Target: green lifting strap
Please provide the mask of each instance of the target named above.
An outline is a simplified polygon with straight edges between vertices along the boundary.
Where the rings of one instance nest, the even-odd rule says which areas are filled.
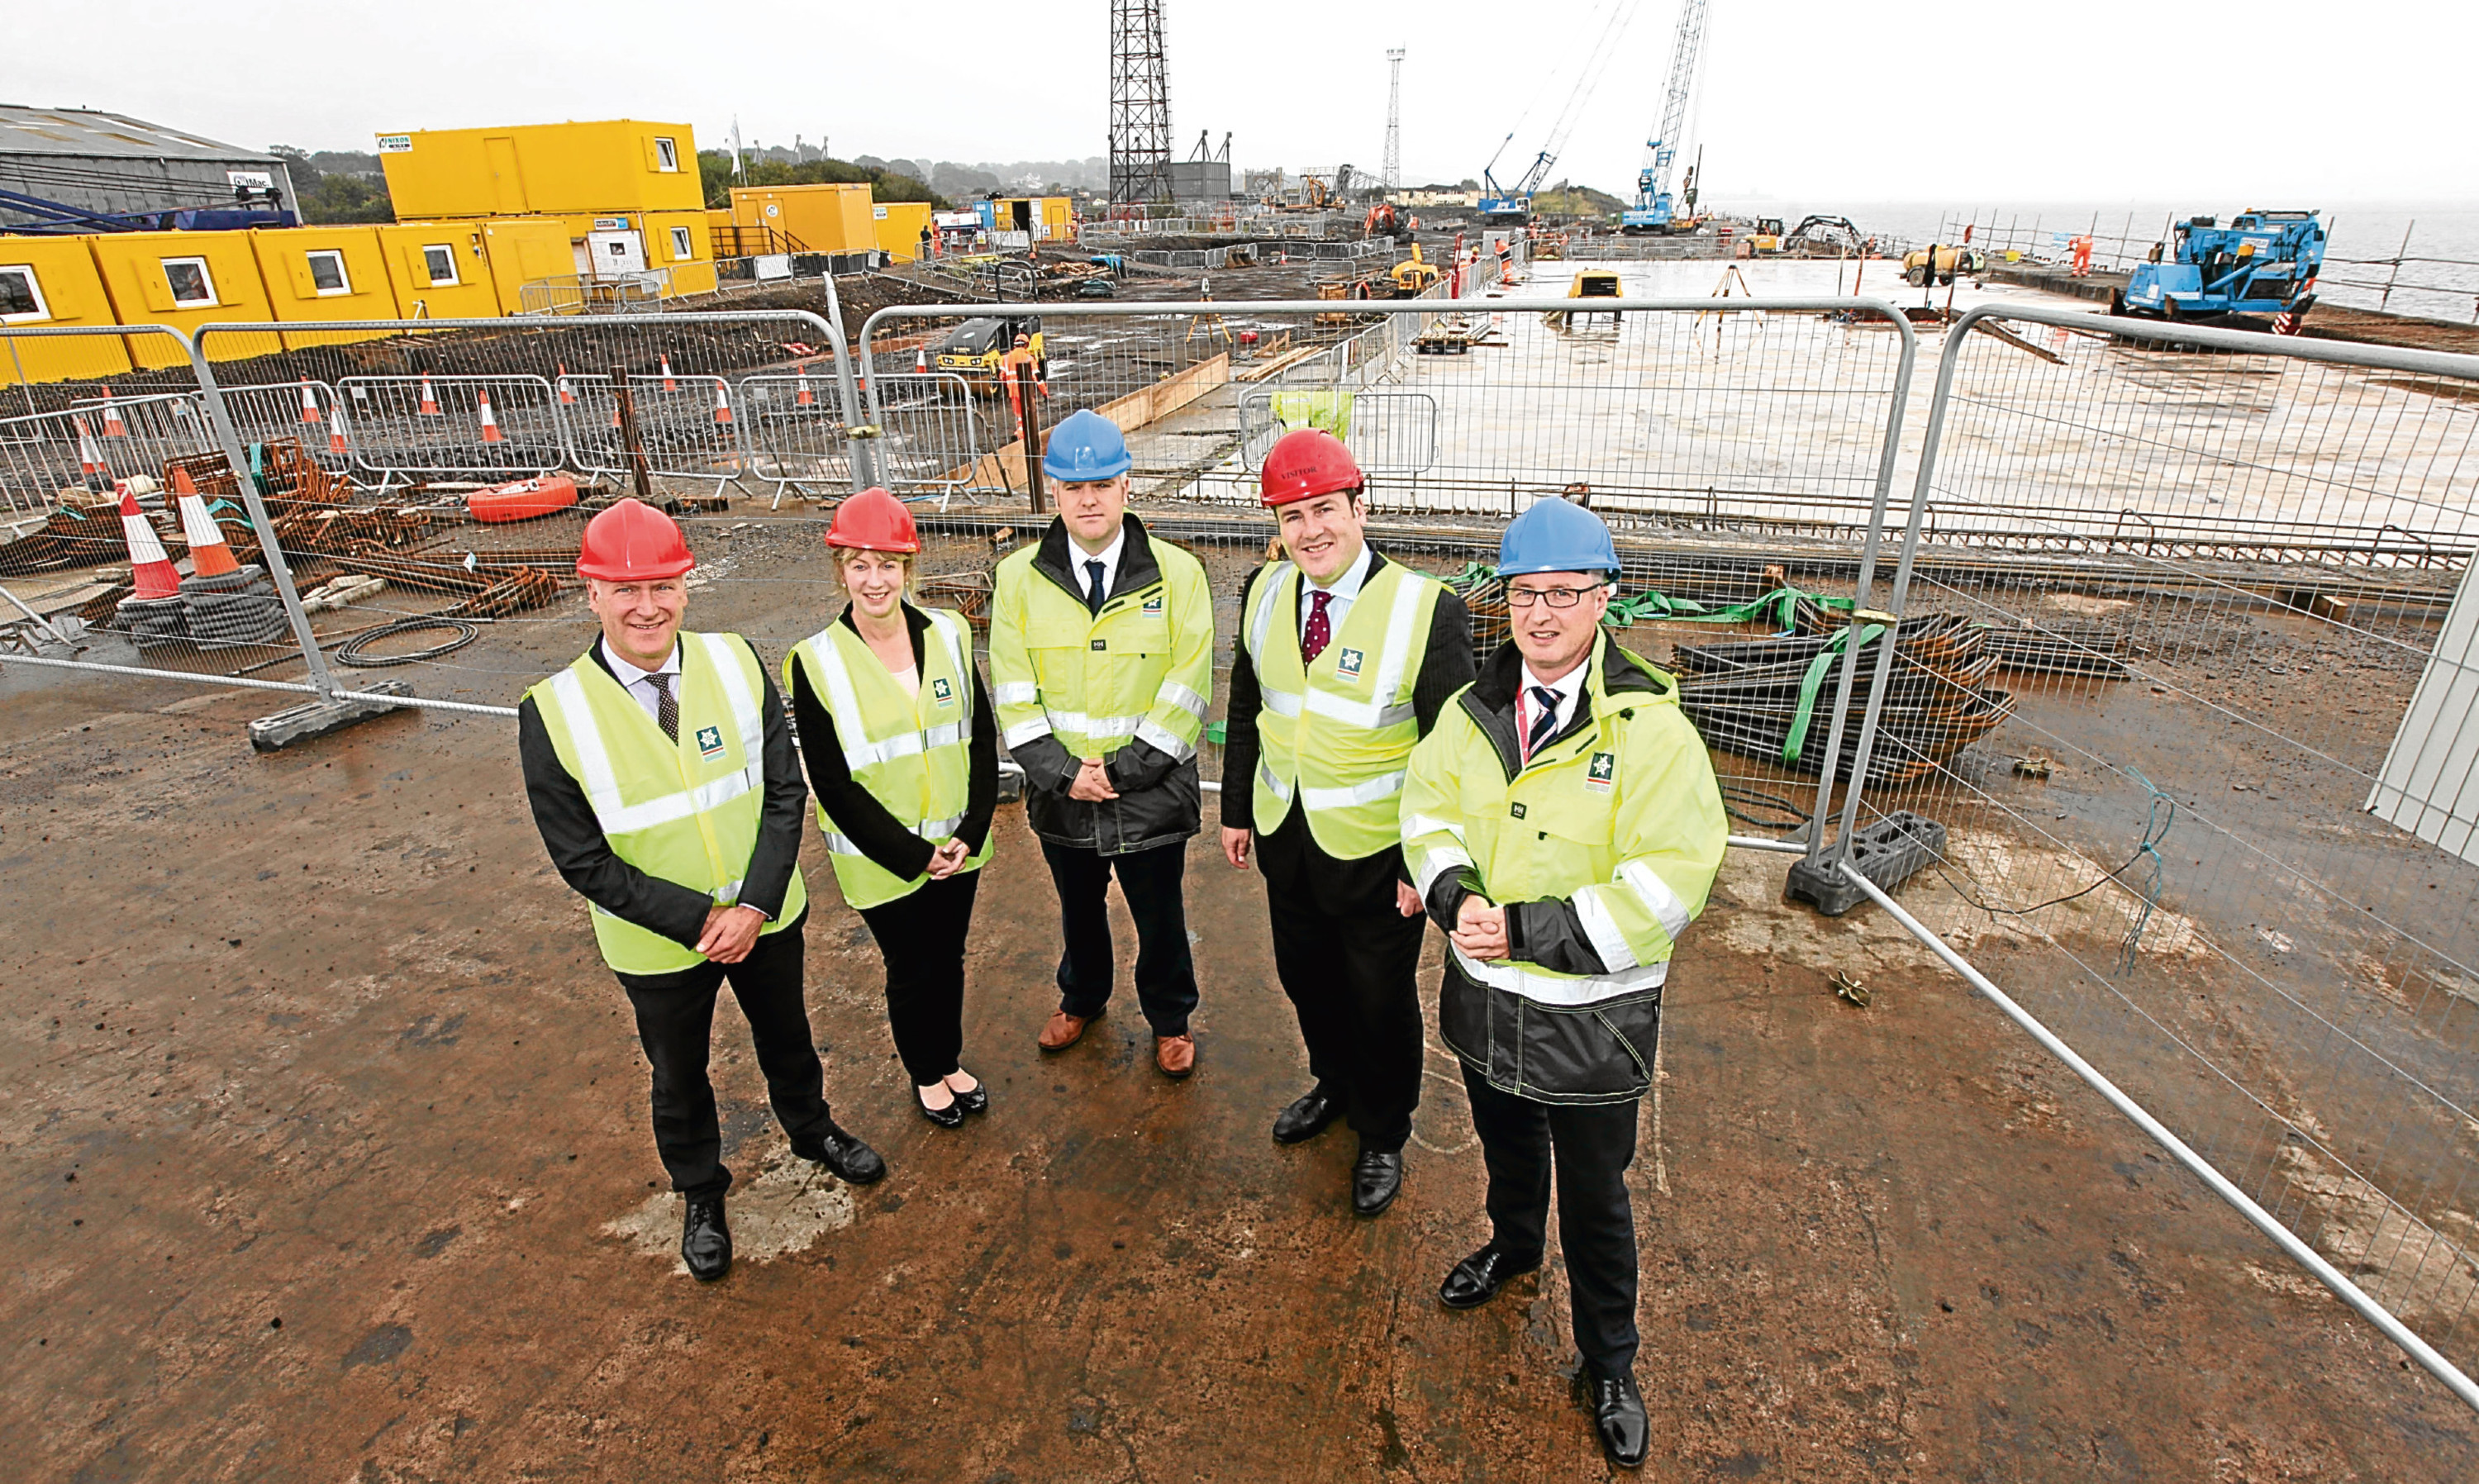
[[[1794,628],[1797,606],[1804,599],[1827,610],[1847,612],[1855,607],[1853,599],[1822,595],[1785,586],[1745,602],[1714,609],[1693,600],[1673,599],[1653,590],[1612,600],[1602,621],[1609,627],[1626,627],[1637,622],[1660,621],[1705,624],[1740,624],[1769,619],[1776,629]],[[1496,577],[1495,566],[1470,561],[1461,572],[1444,579],[1446,586],[1463,593]]]
[[[1205,723],[1201,733],[1202,741],[1215,745],[1223,745],[1226,740],[1226,729],[1225,723],[1221,721]]]
[[[1800,759],[1818,696],[1833,656],[1842,652],[1849,640],[1850,630],[1845,628],[1833,636],[1811,662],[1802,680],[1800,699],[1783,745],[1782,759],[1785,764],[1795,764]],[[1860,629],[1859,647],[1863,649],[1888,630],[1886,625],[1867,625]]]

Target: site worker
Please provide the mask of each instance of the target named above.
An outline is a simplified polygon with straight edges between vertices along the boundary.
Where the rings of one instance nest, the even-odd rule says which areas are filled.
[[[1329,432],[1309,427],[1286,434],[1265,457],[1260,487],[1287,556],[1259,568],[1244,588],[1226,719],[1221,844],[1230,866],[1246,871],[1253,856],[1265,873],[1276,971],[1296,1013],[1314,1085],[1274,1118],[1273,1139],[1283,1144],[1302,1143],[1344,1116],[1360,1141],[1350,1182],[1350,1207],[1363,1216],[1382,1214],[1398,1194],[1425,1060],[1417,977],[1425,923],[1401,855],[1398,809],[1408,755],[1474,672],[1467,607],[1437,579],[1387,559],[1367,543],[1363,474],[1344,444]]]
[[[951,611],[919,608],[906,599],[920,543],[910,510],[883,488],[870,488],[840,502],[825,538],[849,601],[837,621],[795,646],[785,661],[785,677],[820,825],[841,894],[867,925],[883,959],[889,1026],[924,1118],[951,1130],[988,1108],[987,1090],[960,1065],[965,949],[998,792],[995,718],[973,659],[973,636],[963,617]]]
[[[1063,949],[1058,974],[1061,1001],[1037,1036],[1044,1052],[1064,1051],[1106,1011],[1115,971],[1104,894],[1114,874],[1136,926],[1139,945],[1133,975],[1140,1008],[1155,1036],[1157,1067],[1173,1079],[1189,1076],[1197,1055],[1189,1019],[1199,1001],[1184,908],[1185,843],[1200,829],[1200,787],[1195,755],[1213,681],[1214,601],[1201,562],[1179,547],[1156,540],[1125,506],[1133,459],[1115,423],[1082,409],[1059,422],[1041,464],[1058,514],[1037,544],[1007,556],[996,569],[989,645],[992,691],[1004,742],[1025,774],[1027,822],[1040,842],[1061,904]]]
[[[1046,398],[1050,394],[1039,361],[1031,348],[1029,337],[1021,331],[1014,336],[1011,347],[1000,364],[1000,377],[1009,409],[1015,418],[1019,437],[1032,439],[1036,424],[1033,398],[1037,395]],[[1039,450],[1027,448],[1028,456]]]
[[[1644,1460],[1648,1421],[1632,1369],[1638,1345],[1636,1241],[1625,1175],[1634,1154],[1639,1104],[1656,1061],[1662,992],[1675,941],[1701,910],[1725,849],[1726,820],[1707,751],[1678,705],[1674,682],[1613,642],[1599,627],[1619,568],[1608,528],[1587,509],[1552,498],[1528,508],[1504,532],[1499,561],[1514,630],[1411,756],[1401,809],[1402,848],[1430,916],[1449,934],[1438,1011],[1442,1040],[1458,1058],[1486,1167],[1491,1241],[1449,1270],[1439,1296],[1452,1310],[1487,1303],[1509,1279],[1541,1266],[1554,1178],[1580,1369],[1575,1383],[1610,1462],[1632,1469]]]
[[[735,634],[681,631],[691,556],[678,525],[652,507],[626,498],[591,519],[576,566],[602,635],[576,662],[532,687],[519,706],[519,754],[534,818],[556,870],[587,902],[599,950],[628,996],[650,1069],[656,1152],[685,1204],[681,1255],[692,1275],[709,1282],[728,1272],[732,1252],[724,1201],[733,1176],[721,1161],[721,1133],[707,1061],[717,990],[728,978],[749,1022],[773,1106],[795,1153],[859,1186],[883,1176],[882,1158],[831,1118],[805,1011],[803,939],[807,896],[797,863],[805,793],[778,693],[749,643]]]

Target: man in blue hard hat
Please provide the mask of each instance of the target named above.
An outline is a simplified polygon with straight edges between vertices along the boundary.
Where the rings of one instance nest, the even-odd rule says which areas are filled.
[[[1105,898],[1114,874],[1137,930],[1135,985],[1162,1074],[1180,1080],[1193,1072],[1197,1052],[1188,1020],[1199,1000],[1183,907],[1186,842],[1200,829],[1200,785],[1194,757],[1213,684],[1214,601],[1202,564],[1184,549],[1153,539],[1126,506],[1132,459],[1118,426],[1091,410],[1079,410],[1053,429],[1041,463],[1057,516],[1036,545],[1017,550],[997,566],[990,635],[992,700],[1005,744],[1026,775],[1027,822],[1039,839],[1061,899],[1063,949],[1058,975],[1061,1002],[1036,1038],[1043,1052],[1064,1052],[1106,1009],[1116,972]]]
[[[1702,909],[1726,844],[1726,820],[1705,746],[1677,705],[1674,682],[1610,640],[1600,626],[1620,567],[1607,526],[1587,509],[1554,498],[1534,504],[1507,527],[1498,561],[1514,631],[1411,754],[1399,815],[1404,856],[1428,914],[1449,936],[1440,993],[1440,1038],[1458,1057],[1487,1170],[1491,1240],[1447,1273],[1439,1295],[1448,1309],[1474,1309],[1542,1264],[1553,1185],[1571,1290],[1572,1334],[1583,1360],[1575,1384],[1610,1463],[1635,1469],[1645,1458],[1649,1421],[1635,1379],[1637,1256],[1626,1172],[1633,1160],[1639,1102],[1655,1065],[1661,995],[1675,940]]]

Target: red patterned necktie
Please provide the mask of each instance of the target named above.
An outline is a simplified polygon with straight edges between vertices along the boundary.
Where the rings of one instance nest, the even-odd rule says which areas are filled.
[[[1317,591],[1312,594],[1313,610],[1304,629],[1302,640],[1303,663],[1313,663],[1330,644],[1332,629],[1328,609],[1332,595],[1324,591]]]

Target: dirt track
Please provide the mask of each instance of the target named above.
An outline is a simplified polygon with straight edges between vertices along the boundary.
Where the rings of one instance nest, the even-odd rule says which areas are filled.
[[[717,1036],[743,1265],[713,1290],[673,1272],[674,1223],[644,1128],[644,1076],[623,1003],[523,817],[512,747],[499,725],[397,716],[295,754],[252,757],[239,732],[263,700],[76,684],[14,696],[0,720],[0,886],[13,905],[0,967],[13,1001],[0,1113],[17,1277],[0,1306],[11,1355],[0,1410],[30,1479],[441,1479],[445,1478],[1583,1479],[1602,1474],[1583,1419],[1564,1402],[1564,1290],[1449,1316],[1431,1297],[1443,1269],[1481,1239],[1480,1168],[1449,1062],[1435,1053],[1405,1199],[1375,1223],[1342,1211],[1348,1135],[1283,1151],[1265,1126],[1305,1073],[1270,968],[1258,886],[1191,851],[1203,1070],[1182,1087],[1152,1073],[1131,1012],[1057,1060],[1034,1052],[1055,944],[1050,893],[1017,809],[1005,809],[973,951],[966,1061],[994,1087],[990,1117],[955,1136],[910,1116],[879,1003],[876,957],[809,841],[811,1002],[837,1113],[888,1154],[890,1179],[857,1193],[786,1164],[735,1013]],[[1736,857],[1674,979],[1659,1113],[1648,1107],[1637,1169],[1654,1479],[2462,1479],[2479,1471],[2472,1420],[1871,912],[1829,924],[1778,904],[1778,866]],[[1827,966],[1865,973],[1878,999],[1859,1011],[1826,992]]]

